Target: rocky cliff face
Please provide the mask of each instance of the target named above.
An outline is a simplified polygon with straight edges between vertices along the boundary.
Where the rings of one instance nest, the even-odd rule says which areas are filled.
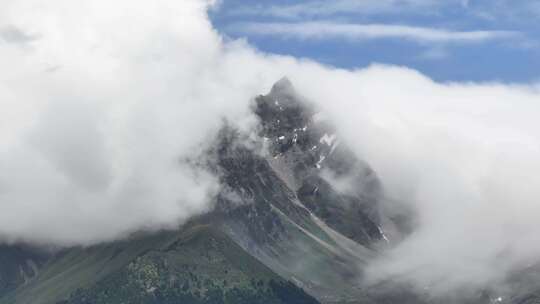
[[[365,246],[369,246],[383,238],[378,211],[378,201],[381,194],[381,185],[374,171],[354,155],[340,139],[332,125],[324,119],[324,113],[318,112],[299,96],[286,78],[276,83],[269,94],[257,98],[254,112],[260,117],[261,129],[260,135],[269,143],[270,153],[268,160],[272,167],[295,193],[300,202],[314,214],[335,230]]]
[[[260,121],[260,128],[255,131],[258,138],[254,144],[241,134],[230,128],[224,128],[219,137],[217,147],[213,152],[227,192],[220,196],[218,207],[226,213],[224,225],[228,234],[247,251],[283,277],[293,281],[324,302],[352,301],[366,297],[365,291],[360,288],[363,266],[375,253],[373,247],[385,238],[380,222],[378,208],[381,186],[376,174],[340,141],[332,125],[322,118],[322,114],[296,93],[288,80],[284,79],[276,83],[268,95],[259,96],[254,100],[253,109]]]

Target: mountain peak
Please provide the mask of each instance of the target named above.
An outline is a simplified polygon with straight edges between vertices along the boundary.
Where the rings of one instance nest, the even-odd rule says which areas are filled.
[[[292,105],[298,106],[300,99],[291,81],[287,77],[283,77],[273,85],[268,95],[266,95],[267,99],[274,103],[276,102],[281,103],[285,106]]]
[[[290,80],[285,77],[274,84],[270,92],[266,95],[261,95],[255,99],[254,112],[260,119],[261,124],[263,128],[262,136],[279,141],[280,145],[286,143],[285,147],[289,147],[293,140],[294,135],[301,129],[305,131],[312,118],[314,111],[313,106],[306,100],[297,94]],[[278,150],[283,150],[279,147]]]
[[[271,90],[270,94],[280,92],[294,92],[294,88],[292,82],[285,76],[284,76],[273,85]]]

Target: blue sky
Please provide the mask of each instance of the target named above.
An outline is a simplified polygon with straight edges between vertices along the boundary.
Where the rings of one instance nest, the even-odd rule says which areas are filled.
[[[414,68],[439,81],[473,81],[534,82],[540,80],[540,1],[508,0],[336,0],[329,1],[313,0],[308,1],[288,0],[260,1],[236,0],[223,0],[210,14],[213,24],[224,36],[232,38],[245,38],[253,45],[262,51],[308,58],[330,65],[345,68],[361,68],[373,63],[395,64]]]

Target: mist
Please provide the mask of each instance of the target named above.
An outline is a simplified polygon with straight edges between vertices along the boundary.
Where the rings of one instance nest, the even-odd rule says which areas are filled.
[[[399,67],[373,66],[367,69],[354,72],[344,72],[326,83],[334,92],[312,88],[310,98],[317,99],[339,125],[346,142],[354,147],[355,151],[373,167],[384,184],[386,198],[382,212],[391,216],[404,210],[413,213],[415,226],[413,233],[386,251],[367,267],[368,280],[373,283],[390,280],[412,283],[418,290],[439,295],[464,289],[473,291],[503,283],[512,274],[538,265],[540,253],[538,232],[540,213],[540,179],[537,174],[540,164],[540,134],[536,114],[540,111],[538,86],[534,85],[451,83],[437,83],[415,71]]]
[[[154,4],[143,1],[120,1],[113,4],[108,1],[4,1],[0,19],[0,28],[16,29],[23,36],[37,37],[31,41],[6,40],[0,46],[0,108],[0,202],[3,211],[0,216],[0,235],[4,242],[21,241],[66,246],[92,244],[124,237],[135,231],[174,228],[192,216],[209,210],[218,187],[217,180],[206,172],[192,170],[181,160],[198,155],[205,147],[205,140],[217,131],[224,117],[234,121],[249,120],[246,104],[254,93],[247,88],[235,88],[236,84],[212,67],[222,59],[220,37],[214,33],[206,17],[207,3],[199,1],[164,1]]]
[[[403,209],[412,210],[416,225],[412,234],[382,253],[366,270],[371,283],[392,279],[411,283],[419,289],[442,293],[462,288],[479,288],[502,281],[513,271],[527,268],[539,262],[540,252],[540,158],[540,92],[538,84],[472,83],[438,83],[410,68],[375,64],[364,69],[345,70],[298,58],[261,53],[245,41],[222,37],[212,26],[206,13],[215,3],[200,0],[118,1],[72,1],[4,0],[0,14],[0,222],[0,241],[8,243],[20,241],[64,246],[87,245],[118,239],[137,231],[174,228],[195,215],[209,211],[220,186],[217,179],[207,172],[191,168],[180,160],[199,155],[219,129],[224,118],[247,130],[257,122],[249,113],[249,102],[255,95],[266,93],[274,81],[287,74],[302,95],[317,104],[336,124],[343,140],[376,171],[383,184],[386,200],[381,212],[391,214]]]

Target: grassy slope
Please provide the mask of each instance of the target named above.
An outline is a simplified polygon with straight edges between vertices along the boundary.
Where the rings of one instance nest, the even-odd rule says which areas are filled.
[[[95,246],[87,249],[79,248],[69,250],[60,254],[45,265],[38,276],[34,280],[3,297],[0,303],[51,303],[66,296],[81,286],[88,286],[118,270],[140,255],[154,248],[160,248],[176,240],[176,235],[169,233],[165,233],[143,238],[134,241],[123,241],[110,244]]]
[[[295,303],[316,303],[316,301],[295,287],[286,283],[266,267],[249,255],[220,231],[210,226],[201,225],[192,227],[181,232],[164,232],[131,240],[83,249],[74,249],[66,251],[44,266],[37,278],[0,298],[0,303],[57,303],[65,300],[69,303],[164,303],[168,300],[173,302],[181,299],[183,303],[240,303],[243,299],[251,302],[266,299],[264,303],[292,303],[279,300],[284,295],[292,299],[296,298]]]
[[[49,256],[46,252],[42,252],[33,248],[25,246],[18,246],[0,245],[0,295],[1,295],[14,289],[19,285],[23,284],[27,281],[36,276],[39,269],[45,261],[46,262]]]

